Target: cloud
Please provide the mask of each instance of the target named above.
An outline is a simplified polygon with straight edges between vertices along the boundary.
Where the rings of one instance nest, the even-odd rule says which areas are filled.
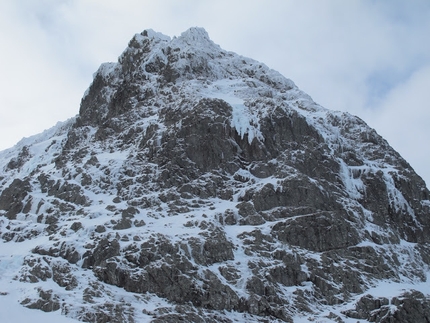
[[[53,47],[48,34],[42,28],[35,16],[29,15],[27,11],[20,11],[17,5],[10,2],[2,2],[1,6],[0,29],[2,33],[2,49],[0,53],[0,68],[2,72],[0,83],[1,88],[0,97],[0,120],[2,148],[6,148],[5,143],[10,146],[23,136],[29,136],[53,125],[59,120],[63,119],[65,114],[71,116],[71,110],[77,110],[71,107],[69,98],[75,95],[74,106],[78,105],[80,99],[72,76],[73,72],[63,68],[62,62],[52,49]],[[45,114],[47,106],[49,110]]]
[[[380,104],[377,110],[374,112],[370,123],[384,138],[388,138],[389,143],[405,158],[426,181],[430,185],[430,156],[429,151],[430,133],[429,129],[430,119],[430,110],[429,108],[430,96],[429,86],[430,82],[430,64],[418,70],[402,83],[391,89],[390,93],[386,97]]]
[[[426,149],[412,149],[411,142],[391,129],[390,125],[407,125],[418,138],[429,138],[430,131],[423,121],[427,119],[425,88],[429,83],[425,76],[430,60],[430,2],[426,0],[403,1],[399,0],[381,0],[344,1],[338,0],[312,1],[277,0],[236,2],[231,0],[207,1],[190,0],[186,1],[173,0],[155,1],[129,0],[120,1],[108,0],[5,0],[0,3],[0,29],[3,45],[0,54],[0,65],[2,72],[0,76],[0,150],[11,146],[22,137],[34,134],[78,113],[81,96],[89,85],[93,74],[102,62],[116,60],[134,34],[150,27],[171,36],[178,35],[191,26],[203,26],[213,40],[224,48],[261,61],[290,78],[316,101],[329,109],[347,111],[360,116],[384,136],[430,183],[430,174],[419,165],[428,161]],[[408,105],[408,116],[403,116],[403,103],[413,95],[414,105]]]

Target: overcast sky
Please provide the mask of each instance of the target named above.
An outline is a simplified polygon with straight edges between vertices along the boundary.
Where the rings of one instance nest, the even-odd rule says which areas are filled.
[[[170,36],[177,36],[192,26],[204,27],[214,42],[223,48],[260,61],[291,79],[321,105],[332,110],[347,111],[362,118],[391,144],[430,185],[430,0],[424,0],[246,0],[161,0],[0,0],[0,150],[11,147],[22,138],[38,133],[77,114],[82,95],[92,80],[92,75],[101,63],[116,60],[134,34],[150,28]]]

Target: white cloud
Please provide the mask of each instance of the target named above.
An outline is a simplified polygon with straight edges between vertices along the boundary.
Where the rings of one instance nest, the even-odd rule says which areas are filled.
[[[430,139],[430,132],[429,128],[430,120],[430,93],[429,89],[430,79],[430,64],[415,72],[411,77],[395,87],[390,92],[374,112],[370,123],[384,138],[388,139],[389,143],[414,167],[415,171],[425,179],[428,185],[430,182],[430,151],[429,147]]]
[[[43,30],[35,18],[25,13],[20,12],[16,6],[3,1],[1,5],[0,29],[2,33],[2,49],[0,53],[0,68],[2,72],[0,82],[1,89],[0,94],[0,111],[1,143],[0,148],[6,148],[6,143],[9,147],[21,137],[31,135],[51,126],[66,115],[70,116],[72,110],[77,111],[70,104],[70,98],[76,96],[73,100],[75,106],[79,104],[79,99],[74,80],[69,77],[74,73],[72,69],[64,69],[61,61],[52,50],[52,45],[48,36]]]

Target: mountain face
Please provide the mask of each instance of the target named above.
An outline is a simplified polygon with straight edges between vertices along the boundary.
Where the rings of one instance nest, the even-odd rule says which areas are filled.
[[[192,28],[174,39],[150,30],[135,35],[117,62],[102,64],[82,100],[79,115],[0,153],[0,298],[12,297],[24,306],[48,312],[57,310],[66,316],[86,322],[343,322],[429,322],[430,207],[429,192],[423,181],[403,158],[359,118],[320,107],[291,81],[261,63],[224,50],[212,42],[204,29]]]

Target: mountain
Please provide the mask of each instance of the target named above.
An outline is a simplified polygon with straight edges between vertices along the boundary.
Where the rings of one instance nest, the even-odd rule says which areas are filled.
[[[19,303],[24,307],[62,314],[72,319],[88,322],[430,322],[430,211],[429,190],[407,162],[380,136],[362,120],[347,113],[330,111],[320,106],[288,79],[259,62],[224,50],[212,42],[204,29],[191,28],[178,37],[171,38],[151,30],[135,35],[116,63],[102,64],[82,100],[79,115],[0,153],[0,298],[3,304]]]

